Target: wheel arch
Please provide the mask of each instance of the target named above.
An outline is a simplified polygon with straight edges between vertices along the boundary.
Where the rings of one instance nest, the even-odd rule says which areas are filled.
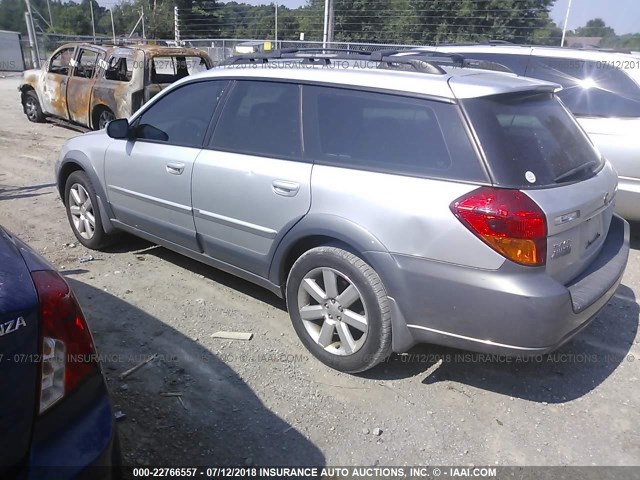
[[[284,293],[287,277],[292,265],[299,256],[311,249],[323,245],[329,245],[338,246],[361,257],[375,269],[375,260],[368,252],[377,252],[388,253],[386,247],[370,232],[361,226],[345,218],[333,215],[323,214],[309,214],[291,229],[279,243],[272,258],[269,274],[269,280],[282,287]]]
[[[91,112],[90,123],[90,128],[96,131],[99,120],[99,115],[102,111],[106,110],[110,111],[115,117],[115,112],[109,105],[102,103],[96,103],[93,107]]]
[[[107,201],[106,193],[100,180],[88,157],[84,153],[77,151],[72,151],[67,153],[60,165],[57,175],[56,181],[59,194],[64,205],[66,206],[65,189],[66,183],[70,175],[77,171],[83,172],[89,179],[95,191],[97,198],[101,214],[101,223],[106,233],[112,233],[115,229],[110,220],[113,216],[111,209]]]
[[[280,286],[282,298],[286,298],[286,282],[290,269],[297,258],[309,249],[328,244],[342,248],[360,257],[374,269],[381,279],[388,293],[392,317],[392,351],[399,353],[408,351],[415,343],[403,314],[395,299],[395,288],[400,284],[398,266],[389,251],[376,236],[363,227],[343,217],[325,214],[309,214],[291,229],[279,243],[271,262],[269,278],[272,283]]]

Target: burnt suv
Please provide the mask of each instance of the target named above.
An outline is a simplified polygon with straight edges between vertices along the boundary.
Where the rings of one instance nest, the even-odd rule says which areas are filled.
[[[227,64],[177,82],[129,118],[111,121],[106,130],[74,138],[65,143],[56,166],[56,180],[74,235],[88,248],[103,248],[118,230],[126,231],[253,282],[286,299],[293,325],[303,344],[321,361],[341,371],[356,372],[372,367],[392,351],[404,352],[419,341],[485,352],[532,356],[552,351],[589,324],[616,291],[627,263],[630,226],[614,212],[618,176],[556,97],[558,85],[479,69],[459,68],[444,60],[420,55],[396,57],[387,52],[370,54],[275,52],[231,59]]]
[[[192,48],[170,47],[142,44],[122,46],[83,44],[66,44],[57,49],[41,69],[26,71],[19,89],[24,112],[31,122],[42,122],[48,115],[70,121],[96,130],[104,128],[111,119],[128,117],[147,101],[168,85],[191,74],[211,68],[213,64],[206,52]]]

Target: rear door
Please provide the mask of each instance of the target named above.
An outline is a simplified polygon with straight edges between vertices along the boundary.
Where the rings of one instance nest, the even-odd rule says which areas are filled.
[[[197,232],[205,253],[217,259],[265,277],[268,271],[270,257],[277,240],[308,212],[311,200],[310,187],[312,164],[302,160],[302,143],[300,86],[296,84],[264,81],[243,81],[236,82],[226,101],[209,145],[198,157],[193,171],[193,210]]]
[[[36,409],[36,395],[39,377],[38,364],[38,337],[39,333],[38,300],[27,266],[9,235],[0,228],[0,478],[5,478],[3,471],[21,461],[28,451],[33,420]]]
[[[524,92],[516,95],[498,95],[462,101],[480,140],[494,184],[522,190],[540,206],[546,215],[548,230],[547,260],[546,271],[559,281],[566,283],[584,271],[598,254],[607,235],[613,212],[617,183],[616,173],[604,160],[570,113],[549,93]]]
[[[90,110],[92,96],[92,92],[96,79],[96,72],[99,60],[104,58],[104,53],[96,49],[84,48],[79,49],[76,57],[76,61],[68,81],[66,94],[69,113],[69,118],[74,121],[83,125],[89,126]]]

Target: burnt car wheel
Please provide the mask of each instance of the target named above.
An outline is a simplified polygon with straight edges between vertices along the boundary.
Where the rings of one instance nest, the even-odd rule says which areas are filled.
[[[350,373],[362,372],[375,366],[391,353],[391,317],[389,301],[382,281],[374,269],[356,255],[340,248],[326,246],[312,249],[305,253],[294,263],[288,278],[286,290],[287,305],[294,329],[305,346],[316,358],[334,369]]]
[[[115,119],[115,116],[111,110],[105,108],[101,110],[97,116],[97,120],[96,124],[99,131],[105,128],[109,122]]]
[[[32,91],[28,91],[24,94],[23,101],[24,111],[29,121],[36,123],[44,122],[45,117],[40,105],[36,92],[31,90]]]
[[[67,178],[65,189],[65,203],[68,219],[74,234],[80,243],[89,248],[94,249],[100,249],[112,243],[113,237],[107,234],[102,227],[101,216],[95,191],[89,179],[83,171],[75,171]]]

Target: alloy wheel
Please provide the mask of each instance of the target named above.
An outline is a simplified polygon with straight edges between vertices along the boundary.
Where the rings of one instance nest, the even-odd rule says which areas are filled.
[[[115,118],[113,114],[109,111],[108,110],[104,110],[100,113],[98,125],[100,130],[106,128],[106,125]]]
[[[93,236],[95,232],[95,217],[91,200],[87,191],[81,184],[77,183],[72,185],[69,191],[69,208],[73,222],[74,227],[79,234],[85,239],[90,240]]]
[[[298,289],[298,306],[300,315],[306,330],[312,339],[329,353],[342,356],[353,354],[360,350],[366,341],[368,330],[368,320],[366,308],[361,293],[355,285],[348,277],[337,270],[326,267],[320,267],[312,270],[306,274]]]

